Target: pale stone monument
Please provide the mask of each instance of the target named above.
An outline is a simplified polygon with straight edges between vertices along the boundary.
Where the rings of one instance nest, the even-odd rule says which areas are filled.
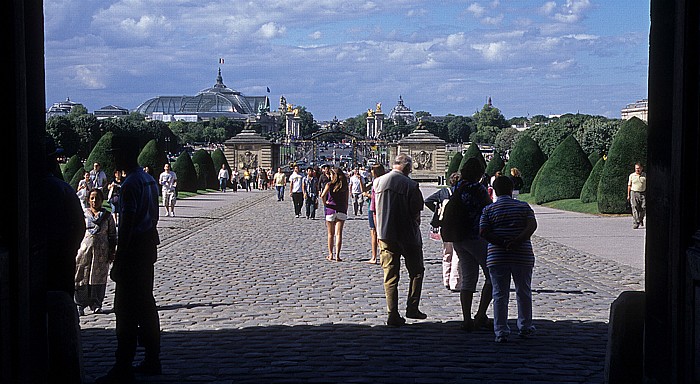
[[[272,143],[261,136],[247,125],[239,134],[224,142],[224,154],[231,167],[239,170],[247,168],[250,169],[261,167],[265,169],[276,169],[279,150],[279,145]]]
[[[405,153],[412,157],[413,161],[413,171],[410,177],[417,180],[435,181],[439,180],[444,175],[447,164],[447,159],[445,141],[434,135],[425,129],[420,124],[412,133],[400,140],[389,148],[389,157],[387,160],[391,163],[394,157],[400,153]]]

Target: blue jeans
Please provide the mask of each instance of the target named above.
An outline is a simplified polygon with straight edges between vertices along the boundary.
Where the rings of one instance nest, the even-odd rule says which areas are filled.
[[[494,332],[496,336],[508,336],[510,333],[510,329],[507,323],[508,317],[508,308],[510,288],[511,276],[515,286],[516,296],[516,300],[518,311],[517,326],[520,332],[530,330],[534,330],[532,323],[532,298],[531,285],[533,268],[529,266],[525,266],[508,264],[490,266],[489,270],[493,287]]]
[[[278,201],[283,201],[284,199],[284,192],[285,186],[276,186],[277,194]]]

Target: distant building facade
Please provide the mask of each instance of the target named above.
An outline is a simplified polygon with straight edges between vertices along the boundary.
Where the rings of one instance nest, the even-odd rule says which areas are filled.
[[[417,120],[415,115],[413,111],[409,107],[405,106],[401,95],[399,99],[396,106],[392,108],[388,116],[395,124],[401,119],[402,120],[409,124],[415,123]]]
[[[129,110],[125,108],[113,105],[108,105],[94,111],[93,113],[97,120],[102,120],[106,119],[113,118],[125,117],[129,115]]]
[[[637,117],[645,122],[648,122],[648,99],[643,99],[633,103],[629,104],[621,110],[621,117],[623,120],[627,120],[633,117]]]
[[[135,112],[145,115],[148,119],[166,121],[207,121],[219,117],[226,117],[232,119],[247,121],[254,121],[259,117],[270,112],[270,105],[268,96],[246,96],[235,90],[224,85],[220,67],[215,84],[211,87],[202,90],[194,96],[158,96],[145,101],[136,108]],[[264,124],[269,123],[269,119],[263,119],[257,122]]]
[[[56,116],[64,116],[69,114],[74,107],[79,106],[84,106],[80,103],[72,102],[70,98],[66,98],[66,100],[62,102],[58,102],[49,107],[46,113],[46,119]]]

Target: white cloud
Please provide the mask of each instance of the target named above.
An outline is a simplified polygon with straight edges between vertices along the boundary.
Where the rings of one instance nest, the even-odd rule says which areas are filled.
[[[479,17],[483,16],[487,9],[478,3],[473,3],[468,6],[467,11],[471,12],[475,17]]]
[[[579,21],[583,17],[583,13],[590,7],[590,0],[567,0],[566,4],[561,7],[558,12],[554,15],[554,19],[560,22],[565,23],[574,23]]]
[[[102,72],[99,67],[93,69],[89,66],[83,65],[78,65],[73,68],[74,72],[73,76],[71,80],[76,82],[84,87],[88,89],[102,89],[106,88],[106,84],[104,83],[103,79],[99,78]]]
[[[546,15],[550,14],[555,10],[557,5],[555,1],[549,1],[540,7],[540,12]]]
[[[502,22],[504,18],[504,17],[503,13],[499,15],[494,17],[484,17],[481,21],[482,24],[489,25],[498,25]]]
[[[492,62],[499,61],[502,59],[506,49],[506,45],[507,45],[505,41],[498,42],[494,42],[482,44],[473,44],[471,47],[481,53],[485,60]]]
[[[309,33],[309,37],[314,40],[317,40],[322,38],[322,33],[320,31],[316,31],[310,34]]]
[[[269,22],[264,24],[258,29],[257,34],[264,38],[271,39],[283,35],[286,31],[286,27],[282,26],[278,26],[275,22]]]

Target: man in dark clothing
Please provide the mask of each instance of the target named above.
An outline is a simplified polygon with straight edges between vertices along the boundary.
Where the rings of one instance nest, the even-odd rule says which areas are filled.
[[[151,375],[161,374],[160,351],[160,327],[156,304],[153,295],[154,268],[159,240],[156,226],[158,221],[158,188],[155,180],[143,171],[137,163],[138,143],[135,138],[119,136],[115,136],[112,143],[112,150],[116,168],[125,170],[127,176],[121,186],[120,224],[117,250],[111,274],[112,279],[116,282],[115,304],[117,342],[116,363],[106,376],[98,379],[96,383],[119,383],[133,381],[133,372]],[[135,367],[131,367],[135,356],[138,338],[145,348],[145,360]]]

